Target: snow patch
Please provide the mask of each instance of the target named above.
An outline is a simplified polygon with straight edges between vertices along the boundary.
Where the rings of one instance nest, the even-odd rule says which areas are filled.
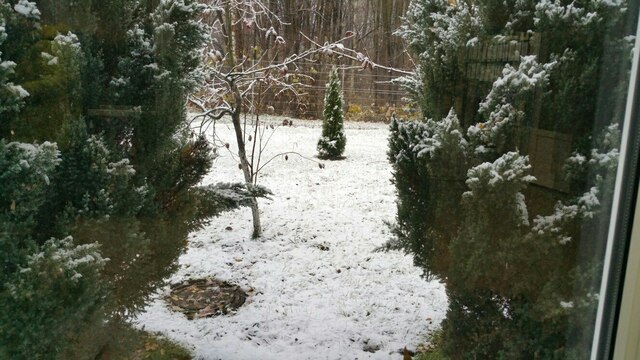
[[[26,0],[21,0],[14,6],[14,10],[19,14],[29,19],[38,20],[40,19],[41,14],[35,2],[30,2]]]
[[[447,300],[443,283],[423,280],[421,269],[414,266],[412,257],[398,251],[374,252],[392,236],[384,222],[395,218],[395,188],[390,182],[392,167],[386,160],[388,129],[386,124],[345,123],[345,134],[349,139],[344,160],[326,162],[323,170],[315,162],[291,155],[288,160],[278,157],[262,170],[258,182],[273,191],[272,201],[260,200],[264,236],[257,240],[250,240],[252,227],[250,209],[242,209],[215,217],[207,227],[190,235],[188,249],[179,259],[179,271],[168,280],[171,284],[190,278],[213,277],[236,284],[254,293],[234,315],[189,321],[183,314],[171,312],[161,295],[137,318],[137,325],[163,334],[194,349],[196,359],[289,359],[293,354],[300,359],[401,359],[398,349],[414,346],[425,340],[428,332],[437,328],[447,312]],[[321,121],[295,120],[295,126],[277,128],[262,158],[266,159],[283,152],[294,151],[312,159],[316,153],[316,142],[321,133]],[[243,182],[243,178],[233,154],[222,152],[202,185],[233,181]],[[232,142],[235,137],[231,123],[225,121],[217,123],[216,134],[221,141]],[[278,126],[283,119],[266,117],[266,121]]]

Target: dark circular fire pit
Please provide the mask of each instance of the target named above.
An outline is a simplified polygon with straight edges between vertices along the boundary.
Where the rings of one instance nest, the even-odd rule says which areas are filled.
[[[207,278],[203,279],[195,279],[187,280],[171,286],[171,293],[166,297],[173,310],[183,312],[189,320],[208,317],[228,314],[233,312],[245,303],[248,295],[238,286],[219,280],[212,278]]]

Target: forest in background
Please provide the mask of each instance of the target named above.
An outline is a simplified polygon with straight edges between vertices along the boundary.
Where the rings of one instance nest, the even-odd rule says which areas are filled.
[[[397,0],[315,1],[272,0],[264,2],[270,11],[259,26],[255,21],[240,21],[235,23],[233,34],[236,45],[236,57],[264,63],[277,62],[292,54],[299,54],[313,46],[311,40],[319,44],[332,43],[348,37],[343,43],[346,48],[355,49],[376,64],[382,64],[395,69],[411,70],[415,67],[401,37],[393,34],[400,26],[408,5],[409,0]],[[338,66],[342,69],[340,75],[343,87],[347,120],[388,121],[393,111],[401,112],[407,110],[404,90],[391,81],[401,75],[396,72],[374,66],[354,65],[352,60],[334,53],[315,55],[297,63],[294,71],[312,78],[300,77],[299,81],[303,84],[301,96],[287,95],[276,97],[274,92],[263,101],[262,111],[266,112],[269,105],[276,113],[304,118],[321,118],[324,87],[333,66]],[[272,26],[277,34],[283,38],[284,43],[275,44],[273,38],[264,35],[268,26]],[[269,58],[260,60],[260,54],[268,49]],[[219,2],[207,0],[210,5]]]

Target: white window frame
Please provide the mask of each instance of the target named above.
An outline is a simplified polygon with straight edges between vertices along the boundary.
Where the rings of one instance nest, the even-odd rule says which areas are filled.
[[[620,360],[640,360],[640,198],[638,194],[639,185],[640,131],[640,21],[639,17],[636,32],[632,67],[630,75],[624,123],[622,131],[621,147],[606,249],[595,330],[591,354],[591,360],[609,359]]]

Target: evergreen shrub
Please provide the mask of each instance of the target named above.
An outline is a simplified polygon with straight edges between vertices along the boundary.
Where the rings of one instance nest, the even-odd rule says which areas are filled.
[[[342,157],[346,143],[346,137],[344,133],[344,120],[343,97],[342,90],[337,70],[333,69],[330,75],[329,81],[326,87],[324,102],[322,135],[317,145],[318,157],[322,159],[330,159],[334,160]]]
[[[255,196],[267,196],[266,189],[233,184],[203,187],[197,186],[212,165],[212,151],[205,139],[192,137],[185,125],[185,97],[197,82],[198,51],[206,30],[195,20],[204,6],[193,0],[169,0],[158,3],[127,0],[106,0],[87,4],[69,0],[43,1],[12,0],[0,3],[0,183],[0,355],[1,359],[84,359],[107,358],[125,322],[144,308],[151,296],[176,267],[176,260],[185,247],[187,234],[221,212],[248,204]],[[97,115],[90,112],[103,104],[127,109],[127,116]]]
[[[442,0],[412,0],[400,32],[420,59],[415,75],[398,80],[412,93],[426,118],[422,121],[391,122],[388,158],[394,168],[393,179],[398,195],[396,223],[392,226],[395,237],[389,245],[414,254],[415,263],[445,283],[450,304],[442,328],[441,350],[450,359],[577,359],[589,356],[612,196],[629,65],[632,27],[625,28],[627,2],[609,4],[593,1],[564,5],[558,2],[511,2],[479,1],[450,3]],[[529,140],[526,129],[534,127],[572,135],[572,154],[567,156],[565,170],[571,185],[562,193],[537,186],[534,166],[520,144]],[[465,72],[466,53],[475,46],[498,47],[515,29],[540,37],[542,44],[535,54],[522,54],[518,63],[506,63],[489,85]],[[455,110],[462,111],[459,100],[471,88],[484,91],[472,114],[463,114],[468,124],[462,124]]]

